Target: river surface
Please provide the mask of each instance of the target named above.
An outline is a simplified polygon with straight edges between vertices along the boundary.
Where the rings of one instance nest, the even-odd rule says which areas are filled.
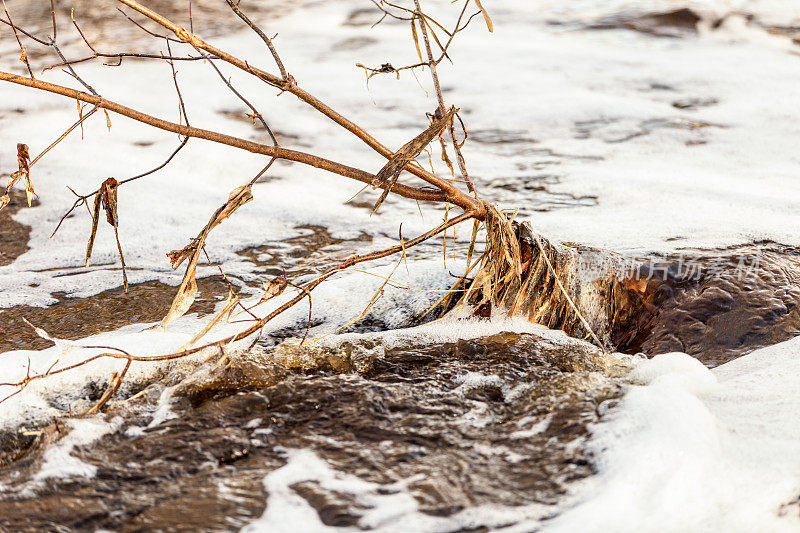
[[[99,416],[77,419],[67,416],[98,401],[109,385],[109,373],[89,373],[65,390],[41,388],[29,411],[14,411],[0,426],[0,528],[4,531],[439,531],[443,532],[534,531],[545,527],[600,468],[591,437],[633,386],[629,372],[642,357],[682,351],[711,369],[800,335],[800,241],[791,235],[796,186],[785,177],[796,161],[793,155],[774,156],[756,187],[734,159],[748,137],[728,106],[740,93],[702,77],[703,67],[678,68],[696,47],[713,59],[722,52],[741,12],[734,10],[715,18],[688,2],[642,10],[542,3],[545,20],[515,2],[500,2],[494,11],[502,60],[525,72],[536,53],[560,50],[563,42],[580,42],[583,48],[561,50],[575,61],[573,72],[556,56],[535,66],[547,75],[536,88],[543,93],[539,120],[524,119],[495,98],[482,109],[481,98],[504,91],[527,101],[526,79],[497,79],[497,86],[473,90],[462,80],[449,87],[472,127],[468,139],[476,186],[487,199],[517,210],[518,217],[553,239],[580,241],[626,253],[638,266],[624,293],[632,313],[609,338],[618,353],[612,356],[586,341],[519,321],[442,319],[418,327],[423,311],[456,276],[469,242],[469,227],[441,240],[408,251],[408,263],[445,263],[437,274],[407,273],[422,288],[390,295],[363,318],[350,322],[370,299],[373,285],[346,278],[315,302],[310,324],[305,310],[268,331],[250,348],[210,354],[186,364],[163,365],[130,377]],[[132,284],[124,293],[113,238],[100,234],[93,265],[83,267],[86,213],[68,218],[62,239],[46,237],[72,199],[61,193],[60,171],[87,189],[111,161],[105,154],[92,159],[85,147],[33,175],[43,196],[28,209],[19,190],[0,217],[0,283],[2,287],[0,358],[17,362],[53,345],[30,328],[28,321],[61,341],[113,338],[119,328],[157,323],[170,307],[181,272],[171,273],[162,254],[183,244],[215,208],[206,196],[224,197],[233,184],[218,177],[231,175],[230,152],[195,152],[156,193],[131,190],[121,222]],[[374,202],[352,194],[293,165],[278,165],[253,188],[257,206],[224,224],[201,264],[198,297],[181,329],[192,332],[210,319],[231,286],[253,297],[272,276],[307,279],[351,255],[374,249],[407,235],[435,224],[441,214],[429,206],[389,198],[385,218],[368,216]],[[340,99],[342,107],[357,114],[372,97],[373,129],[401,144],[417,127],[403,111],[402,87],[395,93],[378,82],[357,98],[329,75],[343,52],[373,57],[379,40],[365,34],[376,17],[369,3],[332,6],[286,1],[276,10],[258,5],[254,18],[287,17],[287,33],[303,27],[302,16],[339,16],[340,22],[308,38],[308,49],[286,38],[298,71]],[[296,148],[331,150],[371,169],[376,163],[349,145],[337,146],[324,123],[291,122],[270,107],[280,142]],[[761,37],[734,42],[738,53],[790,54],[800,19],[769,12],[746,27]],[[104,141],[106,150],[118,150],[130,175],[169,152],[175,140],[157,137],[114,119],[124,139]],[[34,136],[46,120],[73,116],[55,107],[62,102],[10,94],[0,108],[0,123],[7,132],[23,119],[20,135]],[[198,116],[257,140],[264,137],[236,101],[199,109]],[[233,47],[248,49],[217,9],[199,2],[192,22]],[[79,3],[99,44],[112,46],[115,26],[100,7]],[[46,33],[50,13],[23,2],[7,1],[23,20]],[[703,197],[696,169],[722,175],[703,204],[683,206],[682,195]],[[518,53],[513,43],[530,25],[547,37]],[[389,21],[387,55],[408,39],[399,23]],[[136,96],[144,67],[132,61],[131,87],[117,91],[124,97]],[[549,88],[569,80],[581,88],[565,102]],[[136,349],[162,352],[167,342],[152,336]],[[187,66],[187,99],[203,96]],[[14,46],[5,32],[0,57],[9,65]],[[106,67],[89,71],[108,87],[114,80]],[[635,104],[624,110],[614,85]],[[785,139],[784,131],[765,131],[766,139]],[[118,42],[139,42],[127,29]],[[99,130],[87,125],[87,138],[98,140]],[[320,342],[297,346],[306,333]],[[170,17],[186,15],[162,2]],[[674,178],[675,184],[650,175],[660,172]],[[667,170],[664,161],[689,161]],[[14,154],[3,152],[3,172]],[[244,162],[247,172],[264,162]],[[538,108],[532,95],[524,110]],[[210,178],[203,185],[192,174]]]

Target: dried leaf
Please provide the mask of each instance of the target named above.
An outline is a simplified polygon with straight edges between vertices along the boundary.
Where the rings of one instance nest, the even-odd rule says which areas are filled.
[[[271,299],[283,293],[288,285],[288,280],[283,276],[279,276],[263,283],[263,285],[265,292],[259,303],[262,303]]]
[[[10,200],[10,198],[8,194],[6,194],[1,197],[0,198],[0,211],[1,211],[9,204]]]
[[[101,204],[101,198],[99,192],[95,196],[90,237],[87,243],[85,267],[89,267],[91,256],[97,230],[98,223]]]
[[[118,226],[117,193],[118,182],[112,177],[104,181],[100,188],[99,194],[101,199],[103,208],[106,212],[106,218],[108,223],[114,227]]]
[[[24,317],[21,318],[28,326],[32,328],[37,335],[38,336],[43,339],[50,341],[54,343],[61,341],[61,339],[57,339],[53,337],[43,329],[35,326]],[[64,341],[68,343],[72,341],[70,341]]]
[[[28,207],[31,207],[33,198],[34,196],[38,198],[38,196],[35,192],[32,183],[30,179],[29,173],[26,172],[24,175],[24,179],[26,191],[27,201]]]
[[[32,206],[32,200],[34,196],[38,197],[34,190],[29,174],[30,170],[30,159],[28,146],[23,143],[17,143],[17,155],[19,170],[10,176],[7,193],[20,178],[24,179],[28,206]]]
[[[41,338],[51,342],[59,349],[59,353],[46,364],[47,368],[46,372],[49,372],[62,357],[75,347],[80,347],[80,344],[74,341],[54,337],[43,329],[35,326],[24,317],[21,318],[28,326],[32,328],[37,335]]]
[[[168,253],[173,269],[177,268],[185,259],[191,258],[181,285],[170,309],[161,323],[165,327],[170,323],[187,312],[196,297],[197,291],[197,285],[195,279],[196,268],[198,260],[206,239],[211,230],[232,214],[235,210],[253,199],[251,191],[252,184],[235,188],[230,194],[227,202],[217,209],[207,224],[196,238],[187,246],[181,250],[174,250]]]
[[[29,163],[30,159],[28,146],[23,143],[17,143],[17,150],[19,170],[27,172],[29,171]]]
[[[443,162],[447,165],[451,173],[451,176],[455,176],[454,169],[452,162],[449,157],[447,153],[446,144],[443,138],[440,135],[439,139],[441,150],[441,158]]]
[[[424,63],[425,62],[423,58],[419,42],[417,29],[416,28],[416,18],[412,18],[411,25],[412,35],[417,52],[419,57],[420,63]]]
[[[110,133],[111,129],[111,124],[110,117],[107,110],[106,109],[102,110],[104,111],[106,119],[107,127]]]
[[[19,170],[12,173],[9,179],[7,186],[7,192],[9,192],[16,183],[25,175],[25,171]]]
[[[220,312],[197,334],[180,349],[183,350],[188,349],[204,336],[217,324],[224,319],[227,320],[239,303],[239,298],[230,290],[228,296]]]
[[[90,262],[92,250],[96,235],[99,218],[99,214],[101,205],[106,212],[106,218],[108,223],[116,229],[118,224],[117,199],[117,190],[118,182],[113,178],[109,178],[102,183],[98,192],[95,196],[91,234],[87,244],[85,265],[88,267]],[[123,277],[126,278],[125,271],[124,259],[122,259],[123,267]],[[119,247],[121,258],[122,256],[121,245]],[[119,239],[117,235],[117,242],[119,246]]]
[[[27,64],[28,61],[26,52],[24,47],[22,47],[21,50],[21,54],[19,60],[24,63]]]
[[[188,266],[181,285],[172,304],[170,309],[162,322],[162,326],[165,327],[171,322],[185,314],[191,306],[195,299],[198,292],[198,288],[195,278],[196,268],[199,257],[199,253],[195,253],[191,259]]]
[[[396,152],[383,168],[377,173],[375,178],[372,183],[374,187],[381,183],[390,182],[389,186],[385,188],[374,207],[371,213],[375,213],[388,195],[392,187],[396,182],[404,167],[412,160],[438,135],[442,132],[454,115],[456,111],[456,107],[452,107],[447,113],[440,117],[434,119],[428,128],[406,144]]]
[[[446,49],[441,42],[438,37],[433,27],[427,20],[436,21],[428,18],[430,17],[425,17],[424,21],[429,29],[430,30],[430,34],[433,39],[441,51],[446,53]]]
[[[482,5],[480,0],[473,0],[482,13],[486,23],[488,31],[493,33],[493,24],[491,19],[486,9]]]

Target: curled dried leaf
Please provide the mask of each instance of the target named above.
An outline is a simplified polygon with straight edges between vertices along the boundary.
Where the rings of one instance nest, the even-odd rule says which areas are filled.
[[[99,220],[100,206],[106,211],[106,220],[114,229],[116,241],[121,260],[123,279],[123,285],[126,293],[128,289],[128,284],[125,260],[120,241],[118,231],[118,213],[117,194],[118,182],[113,177],[105,180],[102,184],[98,192],[95,196],[91,232],[87,245],[85,266],[89,266]]]
[[[447,113],[434,118],[430,126],[398,150],[380,171],[376,175],[372,183],[374,188],[379,184],[389,182],[389,186],[385,188],[372,210],[374,214],[388,195],[392,187],[397,181],[404,167],[411,161],[438,135],[442,132],[457,111],[454,106]]]
[[[489,32],[493,32],[493,24],[491,19],[486,9],[482,5],[480,0],[474,0],[475,4],[480,10],[483,16]]]
[[[31,207],[32,203],[33,197],[38,197],[33,187],[33,185],[28,172],[24,172],[24,180],[28,207]]]
[[[177,269],[184,260],[189,257],[194,253],[195,245],[193,243],[180,250],[172,250],[166,254],[169,259],[173,270]]]
[[[181,285],[170,309],[161,323],[164,327],[187,312],[197,295],[197,286],[195,278],[197,263],[207,237],[211,230],[232,214],[238,208],[253,199],[251,189],[253,185],[249,184],[234,189],[229,195],[228,201],[216,210],[209,221],[200,233],[191,243],[181,250],[173,250],[167,254],[171,262],[172,268],[176,269],[185,259],[191,258]]]
[[[262,303],[271,299],[283,293],[288,285],[288,280],[283,276],[278,276],[269,281],[265,281],[263,285],[265,292],[260,301]]]
[[[19,170],[27,172],[29,171],[29,161],[30,163],[29,149],[27,145],[23,143],[17,143],[17,150]]]
[[[117,193],[118,182],[112,177],[104,181],[100,188],[99,193],[103,207],[106,213],[107,222],[114,227],[118,226]]]

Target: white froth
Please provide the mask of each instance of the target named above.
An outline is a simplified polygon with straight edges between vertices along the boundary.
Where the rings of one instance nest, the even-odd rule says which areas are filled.
[[[542,515],[547,507],[534,505],[517,507],[485,506],[470,508],[447,517],[432,516],[421,512],[416,500],[406,487],[419,479],[409,479],[386,485],[369,482],[352,475],[336,470],[310,450],[286,450],[287,464],[264,477],[264,487],[268,494],[266,510],[260,518],[241,530],[246,533],[268,532],[273,533],[315,532],[328,531],[354,532],[367,530],[385,533],[401,533],[412,531],[435,533],[481,526],[496,527]],[[358,521],[358,527],[343,527],[331,528],[323,524],[316,511],[291,486],[295,484],[309,481],[317,483],[323,489],[352,496],[362,514]]]
[[[69,433],[53,445],[47,448],[42,457],[43,462],[39,470],[32,478],[35,483],[54,478],[84,477],[90,478],[95,476],[98,467],[88,464],[71,454],[76,447],[90,445],[102,437],[118,430],[122,423],[122,417],[116,417],[108,422],[102,420],[102,415],[98,415],[92,418],[72,419],[67,422]]]
[[[800,493],[800,396],[800,337],[755,352],[710,371],[686,354],[673,353],[640,362],[633,374],[640,384],[631,388],[604,422],[595,426],[589,447],[597,455],[599,474],[588,480],[562,514],[546,525],[545,531],[700,531],[763,532],[796,531],[800,524],[797,513],[790,510]]]
[[[797,127],[798,48],[787,38],[746,22],[743,13],[772,25],[798,25],[800,6],[795,0],[589,0],[495,1],[486,2],[496,26],[490,37],[479,24],[462,34],[451,53],[455,66],[441,65],[447,100],[459,106],[471,133],[498,132],[516,140],[510,144],[468,141],[464,153],[477,183],[549,178],[549,193],[594,198],[597,204],[526,215],[535,229],[556,240],[579,242],[625,252],[736,245],[762,239],[800,245]],[[795,512],[779,516],[781,506],[800,495],[799,340],[754,352],[710,372],[684,354],[666,354],[636,366],[633,385],[606,423],[598,425],[592,442],[601,470],[548,527],[553,530],[788,531],[800,527]],[[86,297],[121,285],[113,232],[101,221],[91,267],[83,268],[84,244],[89,232],[89,215],[79,209],[52,240],[48,235],[73,199],[66,184],[85,194],[109,176],[124,178],[156,166],[178,145],[175,137],[113,115],[110,134],[100,113],[83,126],[84,141],[76,133],[35,166],[31,175],[42,205],[21,211],[13,218],[32,227],[30,250],[0,272],[0,307],[52,304],[54,292]],[[416,63],[407,25],[343,26],[347,13],[363,2],[313,2],[269,25],[281,34],[276,44],[298,83],[393,147],[399,147],[428,125],[424,114],[434,109],[427,75],[373,78],[367,90],[355,60],[370,65]],[[342,204],[362,186],[301,165],[279,162],[253,190],[255,199],[213,231],[206,246],[211,259],[242,280],[256,279],[256,268],[235,251],[294,235],[299,225],[324,225],[335,237],[354,238],[366,231],[376,248],[395,243],[401,222],[405,239],[438,224],[443,210],[427,209],[421,218],[415,203],[390,196],[378,217]],[[234,188],[250,179],[264,164],[263,158],[194,139],[165,171],[120,188],[120,232],[132,284],[155,279],[177,286],[183,273],[171,271],[164,252],[185,246]],[[337,471],[309,451],[289,451],[287,465],[266,476],[267,510],[247,531],[313,531],[323,529],[317,515],[289,486],[308,479],[354,496],[367,507],[361,524],[382,531],[444,531],[467,528],[476,521],[495,526],[521,521],[504,532],[538,528],[541,508],[472,508],[447,518],[424,515],[403,484],[385,488]],[[223,67],[275,127],[307,150],[368,170],[378,170],[385,161],[305,106]],[[14,170],[16,142],[27,142],[35,155],[75,119],[75,102],[4,83],[0,85],[0,171]],[[105,382],[125,362],[106,358],[74,372],[35,382],[1,406],[0,430],[64,415],[85,384]],[[178,120],[166,64],[128,61],[120,68],[84,65],[76,67],[103,95],[161,117]],[[242,107],[204,64],[179,64],[179,78],[193,124],[249,137],[251,128],[218,112]],[[359,315],[382,280],[350,271],[315,291],[313,315],[322,323],[309,333],[318,338]],[[587,31],[580,26],[619,13],[652,13],[690,6],[704,17],[698,35],[666,40],[625,30]],[[181,347],[207,320],[189,314],[163,332],[136,325],[78,341],[81,345],[111,345],[141,356],[167,353]],[[566,335],[519,321],[447,321],[381,335],[386,346],[407,341],[448,342],[511,330],[539,334],[566,342]],[[120,427],[90,419],[71,422],[78,426],[46,455],[41,478],[94,474],[91,466],[71,456],[72,450]],[[3,353],[0,382],[15,381],[52,365],[61,368],[100,351],[64,345],[45,350]],[[435,294],[391,289],[372,311],[392,328],[429,305]],[[443,289],[462,265],[418,262],[404,279],[417,289]],[[256,37],[242,32],[214,42],[248,59],[262,46]],[[486,185],[486,199],[523,209],[539,197],[523,189],[509,196]],[[145,380],[174,366],[135,363],[128,379]],[[302,304],[269,325],[274,329],[301,324],[307,311]],[[694,110],[677,109],[672,103],[689,98],[717,102]],[[0,62],[19,71],[18,54],[12,45]],[[55,68],[40,78],[69,85],[74,82]],[[210,341],[235,332],[242,325],[225,324],[209,336]],[[525,439],[545,429],[544,421],[514,434]],[[345,43],[374,38],[373,44],[353,51]],[[170,415],[167,397],[152,422]],[[262,315],[290,297],[286,294],[258,311]],[[320,342],[341,342],[354,337],[335,334]],[[214,267],[200,266],[199,276],[216,274]],[[393,266],[384,264],[372,271],[385,276]],[[730,14],[716,29],[708,22]],[[163,90],[153,90],[154,79],[163,80]]]

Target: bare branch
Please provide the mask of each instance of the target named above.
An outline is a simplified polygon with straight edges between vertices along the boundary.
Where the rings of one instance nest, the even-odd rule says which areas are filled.
[[[270,51],[281,74],[282,80],[287,83],[291,83],[291,76],[288,75],[284,66],[270,38],[241,11],[238,6],[238,1],[236,4],[231,0],[225,0],[234,13],[252,29],[264,42]]]
[[[186,136],[199,138],[223,144],[255,153],[298,162],[366,183],[371,184],[374,178],[373,174],[317,156],[303,152],[263,144],[216,132],[188,126],[184,126],[151,116],[109,100],[55,84],[0,71],[0,81],[6,81],[58,94],[89,103],[157,128]],[[456,194],[452,197],[449,192],[455,189],[447,183],[447,190],[435,190],[419,188],[398,184],[393,187],[393,191],[402,196],[413,199],[438,202],[447,201],[465,209],[473,210],[474,201],[456,189]],[[482,208],[478,213],[484,212]]]
[[[446,108],[439,81],[436,64],[434,60],[429,38],[427,25],[424,21],[420,5],[420,0],[414,0],[420,26],[424,41],[432,78],[438,101],[440,112],[443,114]],[[452,120],[448,125],[448,132],[453,143],[453,147],[457,156],[457,160],[462,178],[466,183],[469,191],[477,196],[474,186],[468,174],[465,162],[455,135]],[[466,8],[466,2],[462,12],[462,16]],[[412,19],[412,24],[416,23]]]
[[[388,159],[392,157],[394,153],[371,136],[360,127],[293,83],[288,83],[284,80],[251,65],[207,43],[197,36],[157,13],[143,6],[134,0],[117,0],[135,10],[173,32],[180,40],[209,53],[255,76],[269,84],[282,90],[293,94],[319,111],[347,130],[355,135],[373,149]],[[462,207],[467,205],[483,216],[484,212],[484,206],[480,201],[463,193],[456,187],[447,181],[426,171],[416,164],[410,162],[405,169],[445,192],[448,197],[460,197],[459,202],[453,202]]]

